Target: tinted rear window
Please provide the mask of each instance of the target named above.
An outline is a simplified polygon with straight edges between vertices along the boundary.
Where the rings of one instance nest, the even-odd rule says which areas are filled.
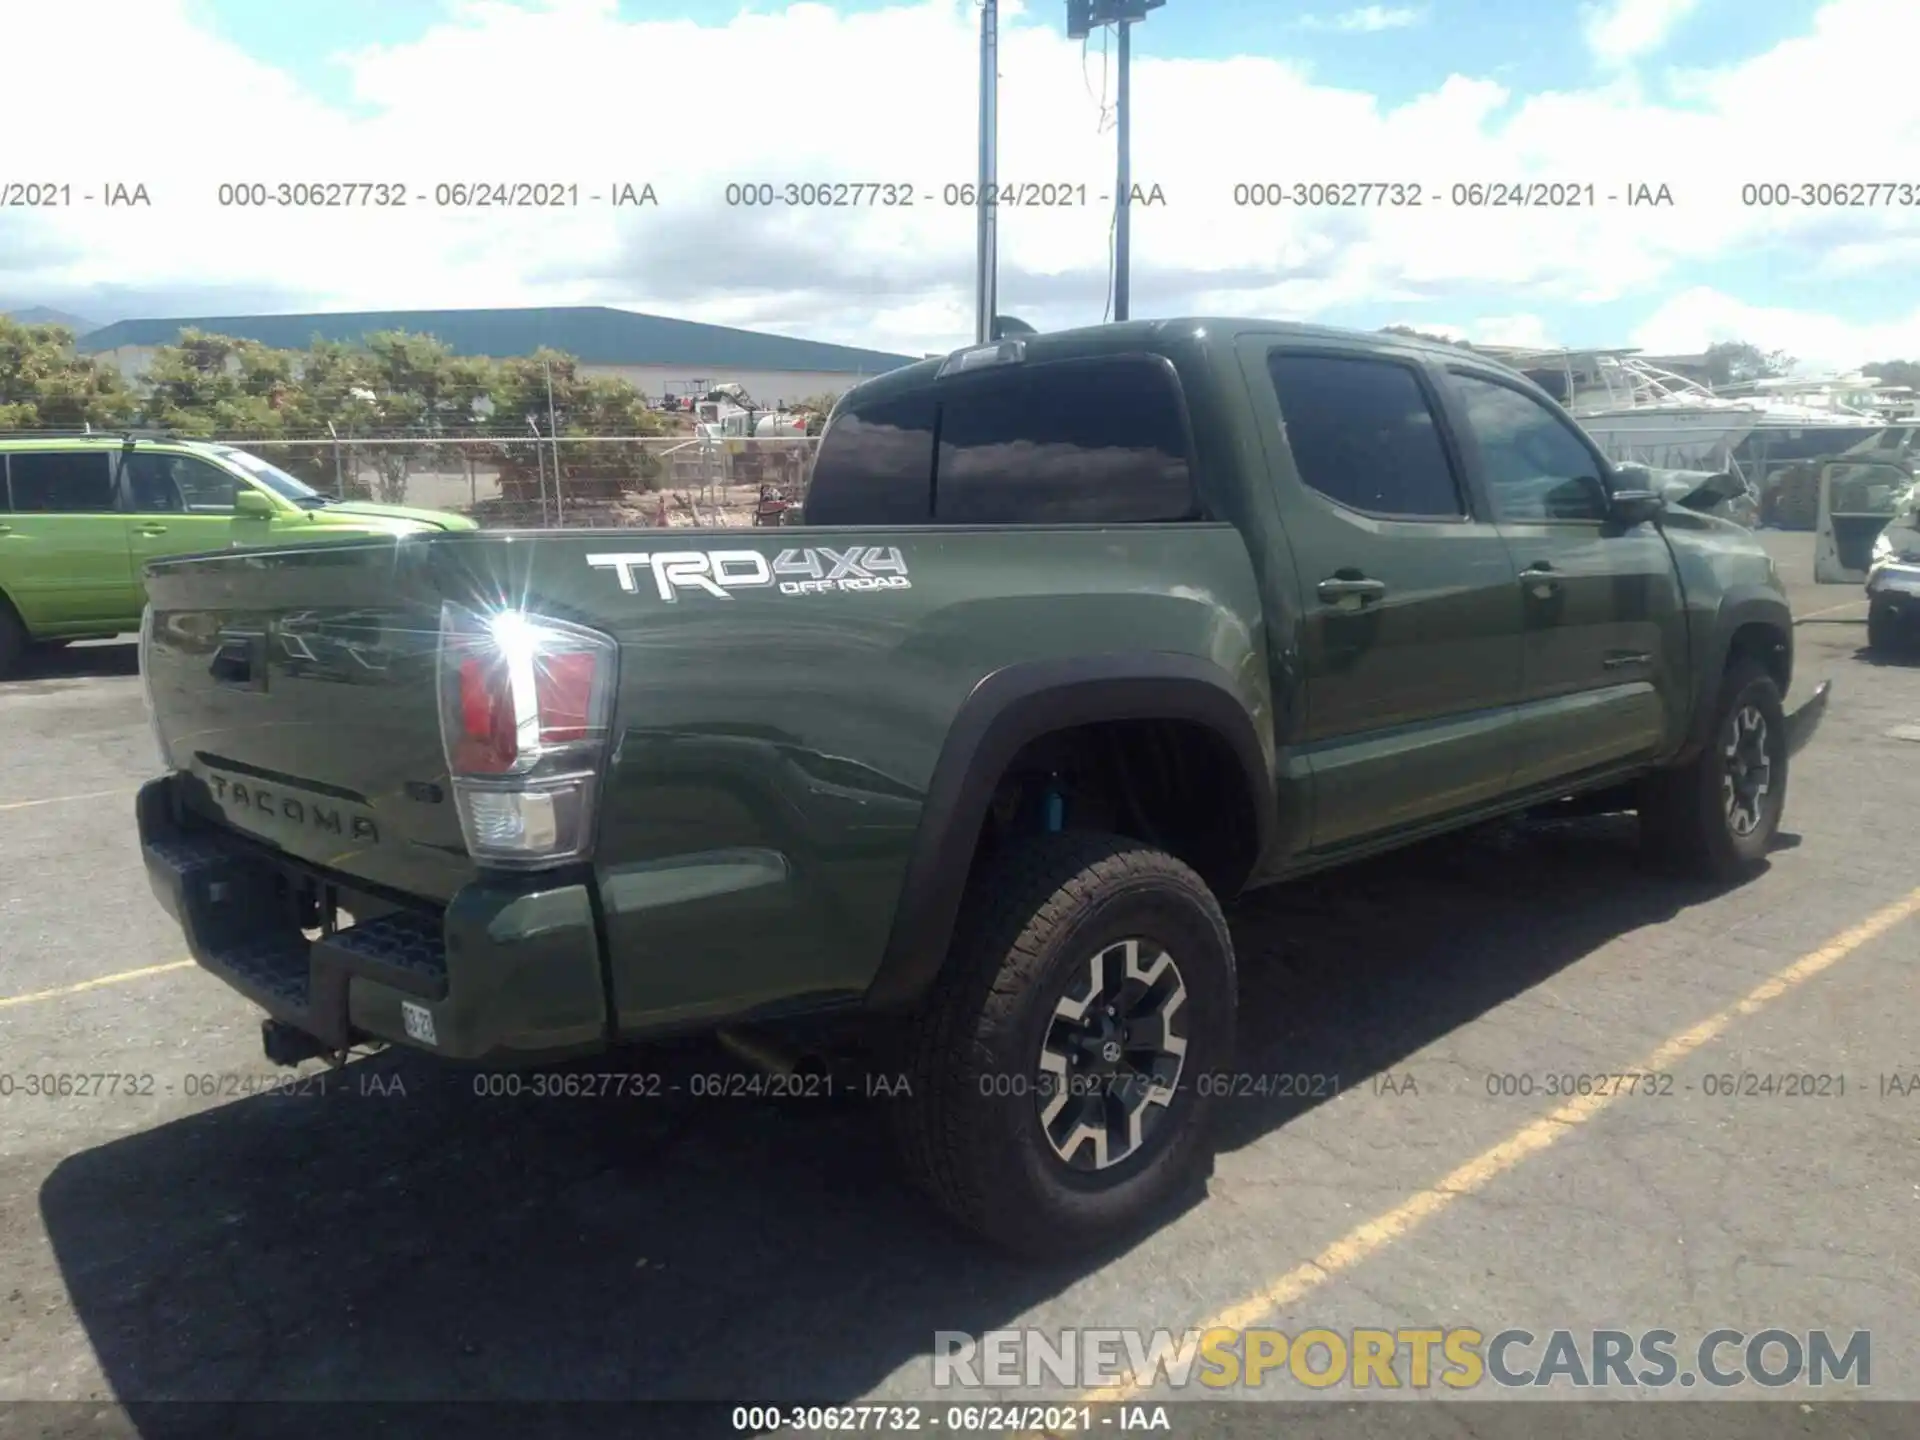
[[[18,512],[97,513],[115,510],[111,460],[107,452],[95,450],[74,452],[19,452],[6,457],[12,510]]]
[[[821,442],[804,506],[805,523],[820,525],[915,525],[929,522],[934,454],[935,401],[929,391],[852,406],[834,418]]]
[[[1176,379],[1166,363],[1143,356],[1019,365],[963,379],[950,387],[942,406],[936,479],[936,521],[959,524],[1135,523],[1189,519],[1197,510],[1188,460],[1188,435]]]

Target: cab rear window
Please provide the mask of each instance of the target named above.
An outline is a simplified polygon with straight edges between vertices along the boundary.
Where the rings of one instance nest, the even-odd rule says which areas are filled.
[[[822,525],[955,524],[975,525],[1152,523],[1193,519],[1200,513],[1191,470],[1191,437],[1183,398],[1173,367],[1155,355],[1125,355],[1023,364],[958,376],[918,391],[851,405],[834,417],[823,440],[806,502],[806,523]]]
[[[930,521],[937,407],[930,390],[854,406],[833,417],[821,441],[805,503],[805,523],[817,525],[921,525]]]

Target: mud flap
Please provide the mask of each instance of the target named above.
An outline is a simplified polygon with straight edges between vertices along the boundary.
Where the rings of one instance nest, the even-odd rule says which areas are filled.
[[[1830,679],[1821,681],[1808,700],[1786,718],[1787,750],[1789,756],[1795,755],[1805,747],[1820,725],[1826,711],[1832,683]]]

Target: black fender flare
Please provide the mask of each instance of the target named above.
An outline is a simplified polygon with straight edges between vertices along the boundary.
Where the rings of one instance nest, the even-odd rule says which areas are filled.
[[[1229,745],[1248,789],[1256,824],[1255,869],[1271,844],[1276,819],[1272,758],[1227,671],[1208,660],[1171,651],[1108,654],[1016,663],[980,679],[956,713],[929,784],[882,961],[865,995],[868,1008],[895,1009],[912,1005],[927,991],[944,962],[993,790],[1006,767],[1027,744],[1050,732],[1103,721],[1159,719],[1198,722]]]
[[[1710,741],[1721,682],[1726,671],[1735,634],[1746,626],[1759,624],[1774,632],[1787,655],[1787,676],[1790,680],[1794,631],[1791,609],[1777,592],[1759,587],[1741,587],[1727,591],[1715,616],[1696,675],[1696,701],[1680,763],[1692,760]]]

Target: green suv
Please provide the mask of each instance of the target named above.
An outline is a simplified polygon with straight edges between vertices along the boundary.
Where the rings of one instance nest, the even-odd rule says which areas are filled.
[[[255,455],[222,443],[115,435],[0,437],[0,677],[10,673],[31,648],[136,631],[145,601],[144,565],[149,559],[243,547],[477,528],[462,515],[330,498]]]

